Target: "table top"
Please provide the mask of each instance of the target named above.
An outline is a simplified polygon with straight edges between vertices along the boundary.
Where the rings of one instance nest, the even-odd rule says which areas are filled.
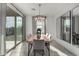
[[[39,38],[38,40],[45,40],[43,41],[47,42],[50,42],[51,40],[49,37],[43,34],[42,34],[40,38],[40,39]],[[35,41],[36,39],[37,41],[37,37],[37,35],[31,35],[27,40],[27,42],[33,42],[34,39]]]

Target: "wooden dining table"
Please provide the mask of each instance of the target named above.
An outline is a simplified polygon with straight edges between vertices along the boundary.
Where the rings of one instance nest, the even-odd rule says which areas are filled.
[[[37,35],[32,35],[27,39],[28,45],[28,56],[29,54],[29,53],[32,47],[33,40],[44,40],[45,41],[45,45],[47,48],[49,52],[49,56],[50,54],[50,42],[52,41],[51,38],[50,38],[44,34],[41,34],[41,35],[40,39],[37,39]]]

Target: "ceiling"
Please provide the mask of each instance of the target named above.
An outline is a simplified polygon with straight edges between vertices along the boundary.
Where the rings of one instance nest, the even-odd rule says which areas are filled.
[[[77,3],[41,3],[40,12],[41,15],[48,16],[53,16],[54,17],[59,16],[65,13],[69,10],[70,10],[79,4]],[[34,16],[39,14],[39,8],[38,3],[14,3],[12,4],[16,7],[26,15],[29,15]],[[35,11],[31,9],[35,8]]]
[[[20,15],[9,7],[7,5],[6,16],[20,16]]]

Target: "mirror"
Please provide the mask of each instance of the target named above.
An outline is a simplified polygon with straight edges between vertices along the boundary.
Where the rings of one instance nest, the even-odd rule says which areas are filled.
[[[78,7],[74,9],[73,10],[73,16],[72,21],[73,19],[72,24],[73,24],[72,29],[73,27],[72,35],[72,39],[73,43],[72,44],[77,47],[79,47],[79,7]]]
[[[62,38],[63,40],[67,42],[71,43],[71,38],[70,34],[71,36],[70,31],[71,33],[70,26],[70,12],[67,13],[62,16],[61,17],[61,24],[62,28],[61,26],[62,32],[61,30]]]

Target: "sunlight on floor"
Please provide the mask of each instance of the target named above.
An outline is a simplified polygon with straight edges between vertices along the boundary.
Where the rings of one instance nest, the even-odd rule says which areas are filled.
[[[6,55],[6,56],[10,56],[11,52],[12,54],[13,52],[14,56],[20,56],[20,54],[22,43],[20,45],[15,48],[15,49],[11,51],[7,54]]]
[[[21,51],[22,43],[20,45],[15,48],[12,52],[10,52],[5,56],[10,56],[11,53],[15,54],[12,56],[20,56]],[[60,56],[69,56],[58,49],[51,45],[50,46],[50,50],[57,52]]]
[[[59,50],[53,46],[50,45],[50,49],[57,52],[60,56],[67,56],[67,55]]]

